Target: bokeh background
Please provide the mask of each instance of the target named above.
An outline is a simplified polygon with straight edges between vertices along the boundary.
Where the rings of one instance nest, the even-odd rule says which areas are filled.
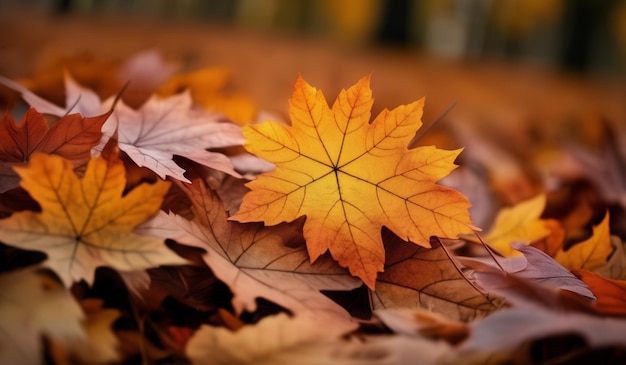
[[[22,83],[41,96],[64,104],[62,76],[67,69],[80,83],[97,91],[104,98],[116,94],[127,80],[118,67],[139,54],[146,57],[133,72],[135,76],[123,98],[138,107],[169,75],[211,67],[226,68],[230,73],[227,90],[244,94],[257,106],[256,118],[285,118],[292,86],[299,73],[332,101],[341,88],[348,87],[362,77],[371,74],[375,101],[374,113],[427,96],[423,122],[440,121],[418,142],[446,148],[466,147],[462,158],[475,169],[463,184],[478,175],[476,191],[483,184],[496,192],[499,203],[508,204],[528,198],[566,176],[582,174],[567,155],[567,146],[574,145],[596,152],[607,146],[607,132],[616,138],[623,157],[626,139],[626,0],[557,0],[263,0],[0,0],[0,74]],[[4,108],[16,103],[19,97],[2,90]]]

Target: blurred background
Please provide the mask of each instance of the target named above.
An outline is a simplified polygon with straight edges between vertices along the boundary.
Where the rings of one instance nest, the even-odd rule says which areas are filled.
[[[168,77],[209,67],[229,70],[216,85],[225,93],[242,93],[258,108],[247,123],[270,116],[285,119],[293,84],[298,74],[320,89],[332,103],[340,89],[348,87],[362,77],[371,74],[375,101],[374,112],[427,97],[423,121],[427,124],[440,120],[419,142],[446,148],[466,147],[462,158],[477,168],[470,177],[477,174],[497,192],[499,202],[510,203],[532,196],[566,175],[581,175],[564,148],[572,143],[596,151],[607,145],[607,129],[621,141],[613,146],[622,150],[622,162],[626,157],[626,77],[626,0],[278,0],[0,0],[0,74],[17,81],[45,98],[63,105],[63,70],[68,70],[80,83],[98,92],[103,99],[119,92],[123,84],[132,79],[124,100],[137,108]],[[14,104],[17,97],[5,94],[3,106]],[[626,191],[626,185],[617,178],[621,189]]]
[[[595,1],[591,0],[408,0],[216,0],[25,0],[21,1],[1,0],[4,13],[9,13],[17,7],[28,12],[47,13],[52,16],[76,15],[121,18],[135,17],[167,22],[175,21],[225,25],[230,27],[258,31],[305,35],[339,42],[348,46],[359,46],[376,44],[398,46],[450,58],[463,58],[500,57],[549,65],[569,70],[625,74],[626,54],[626,2],[622,0]]]

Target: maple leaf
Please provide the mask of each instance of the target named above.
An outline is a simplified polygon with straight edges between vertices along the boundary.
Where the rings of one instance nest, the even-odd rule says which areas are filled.
[[[522,255],[519,251],[512,249],[511,242],[523,242],[528,244],[537,241],[550,235],[551,231],[546,226],[546,220],[539,219],[545,208],[546,200],[545,194],[540,194],[534,198],[524,201],[513,206],[504,208],[500,211],[495,219],[493,226],[484,237],[484,241],[486,242],[499,253],[506,257]]]
[[[211,148],[218,148],[239,145],[243,142],[240,127],[232,123],[220,121],[221,115],[212,114],[193,107],[189,91],[165,98],[160,98],[153,95],[142,107],[136,110],[113,98],[101,102],[99,96],[93,91],[78,84],[67,72],[65,75],[66,107],[62,108],[38,96],[16,83],[1,77],[0,81],[21,92],[24,99],[32,105],[53,115],[62,116],[69,112],[77,111],[84,115],[98,115],[104,110],[114,109],[107,122],[98,126],[98,132],[102,131],[99,142],[91,145],[96,153],[102,150],[111,136],[117,133],[119,146],[138,166],[145,166],[163,178],[168,175],[185,182],[190,182],[184,175],[185,171],[173,159],[174,155],[181,156],[208,167],[239,177],[239,173],[235,172],[229,159],[223,154],[205,150]]]
[[[50,127],[42,114],[31,108],[26,113],[19,122],[15,123],[10,114],[6,114],[0,121],[0,161],[7,167],[20,166],[27,162],[34,153],[39,152],[58,155],[63,157],[70,161],[74,167],[80,167],[85,165],[91,156],[91,150],[100,140],[102,135],[101,128],[109,116],[110,112],[94,117],[84,118],[79,114],[72,114],[64,116]],[[4,192],[17,186],[19,181],[17,175],[9,169],[3,169],[2,178],[0,185],[0,192]]]
[[[557,252],[554,259],[569,270],[580,269],[591,270],[598,269],[607,264],[608,258],[613,251],[613,247],[611,243],[609,224],[609,212],[607,211],[605,216],[601,223],[593,227],[593,233],[591,237],[584,241],[577,243],[565,251],[562,249]]]
[[[613,252],[608,260],[606,265],[594,270],[595,273],[599,274],[612,279],[622,280],[626,280],[626,243],[623,243],[620,238],[616,236],[612,236],[611,239],[612,246],[614,247],[615,251]]]
[[[475,286],[468,278],[464,276],[443,247],[435,238],[431,242],[432,248],[428,249],[400,240],[395,236],[386,235],[385,241],[386,247],[389,252],[384,272],[380,274],[376,283],[375,291],[370,291],[371,302],[374,309],[403,308],[422,308],[446,315],[451,318],[465,321],[481,317],[497,309],[499,304],[497,298],[488,295]]]
[[[43,264],[54,270],[67,286],[83,278],[92,285],[96,266],[110,266],[119,270],[141,269],[164,264],[178,264],[186,262],[166,247],[162,238],[138,235],[132,232],[138,225],[154,215],[159,209],[163,196],[169,188],[169,183],[161,180],[151,185],[145,184],[137,187],[123,196],[126,181],[124,167],[117,154],[117,149],[107,147],[103,154],[90,160],[82,180],[74,173],[70,162],[58,156],[42,154],[34,154],[27,167],[15,168],[21,179],[21,185],[41,206],[42,212],[26,211],[14,213],[11,217],[0,220],[0,232],[3,242],[22,249],[44,251],[49,259]]]
[[[196,180],[190,185],[181,186],[191,198],[194,217],[192,221],[172,213],[168,214],[163,212],[141,226],[139,232],[172,239],[182,244],[201,248],[208,252],[202,257],[218,279],[230,287],[233,294],[232,304],[237,314],[245,310],[252,312],[256,310],[256,299],[262,297],[287,309],[296,315],[309,315],[313,312],[317,318],[334,318],[334,330],[353,329],[356,324],[344,309],[321,293],[320,290],[350,290],[361,285],[360,280],[352,277],[329,257],[321,258],[314,265],[310,263],[299,231],[300,225],[296,223],[269,227],[256,223],[245,224],[229,221],[221,200],[200,180]]]
[[[96,150],[100,150],[109,138],[117,132],[119,136],[119,148],[123,151],[139,166],[146,167],[158,174],[163,179],[168,175],[185,182],[190,181],[183,175],[185,171],[173,159],[174,155],[182,156],[200,164],[235,176],[240,176],[234,170],[229,159],[221,153],[208,151],[205,149],[238,145],[243,142],[240,127],[229,122],[219,122],[217,116],[192,107],[192,101],[188,92],[183,93],[166,98],[151,97],[140,109],[136,110],[129,107],[122,102],[118,103],[110,119],[102,128],[103,138]],[[105,105],[113,101],[110,99]]]
[[[593,306],[599,313],[604,314],[626,316],[626,281],[622,280],[612,280],[586,270],[573,270],[573,273],[588,285],[589,285],[591,291],[596,295],[597,299],[593,304]]]
[[[373,102],[368,76],[347,90],[342,90],[330,109],[323,94],[298,77],[290,104],[291,127],[269,122],[244,127],[245,147],[249,152],[276,164],[276,170],[263,174],[246,185],[252,190],[245,195],[239,211],[230,218],[242,222],[261,221],[269,226],[307,216],[303,229],[309,255],[313,262],[328,249],[332,257],[373,288],[377,272],[383,270],[385,253],[380,236],[381,227],[385,226],[402,238],[430,248],[429,239],[431,235],[454,237],[461,233],[470,233],[472,228],[468,210],[470,205],[462,193],[435,183],[455,168],[453,161],[460,152],[439,150],[432,146],[420,147],[409,150],[407,146],[421,123],[423,100],[400,106],[391,111],[384,110],[369,124],[370,112]]]

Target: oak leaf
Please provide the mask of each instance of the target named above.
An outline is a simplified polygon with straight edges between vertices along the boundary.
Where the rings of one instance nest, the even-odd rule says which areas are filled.
[[[93,283],[95,270],[99,266],[109,266],[119,270],[142,269],[163,264],[178,264],[186,262],[166,247],[162,238],[138,235],[132,231],[139,225],[157,213],[163,198],[169,187],[169,183],[160,180],[151,185],[141,185],[123,195],[126,181],[124,167],[117,154],[117,149],[107,147],[103,154],[90,160],[82,180],[74,173],[70,162],[58,156],[35,153],[27,167],[15,168],[21,179],[21,185],[41,206],[42,212],[28,211],[18,212],[0,222],[0,235],[3,242],[22,249],[44,251],[49,259],[43,264],[54,270],[67,286],[83,278],[89,284]]]
[[[102,135],[101,128],[111,113],[106,112],[97,116],[85,118],[78,114],[66,115],[49,127],[45,117],[35,109],[30,108],[17,124],[7,112],[0,122],[0,161],[3,167],[9,167],[20,166],[27,162],[34,153],[39,152],[58,155],[63,157],[70,161],[75,168],[84,167],[91,156],[91,150],[100,140]],[[0,192],[4,192],[18,186],[19,180],[15,172],[7,168],[2,168],[0,173],[2,177],[0,184]]]
[[[602,222],[592,228],[593,232],[592,236],[586,240],[578,243],[566,250],[560,249],[555,256],[555,260],[569,270],[582,269],[593,271],[606,265],[609,257],[613,251],[611,240],[609,224],[609,213],[608,210]]]
[[[303,229],[311,262],[327,251],[354,275],[359,277],[373,289],[377,273],[383,270],[385,255],[380,235],[381,227],[385,226],[405,240],[409,240],[424,247],[430,247],[429,240],[430,235],[454,237],[461,233],[471,233],[472,226],[468,211],[470,204],[461,193],[435,183],[455,168],[454,161],[460,151],[443,151],[431,146],[408,149],[408,145],[421,123],[423,99],[390,111],[384,110],[369,124],[370,112],[373,102],[368,76],[347,90],[342,90],[333,106],[329,107],[322,92],[309,85],[300,76],[296,82],[290,104],[291,127],[269,122],[243,127],[247,141],[244,146],[249,152],[276,164],[276,170],[261,175],[247,185],[252,190],[245,195],[239,210],[231,219],[243,222],[261,221],[270,226],[307,216]]]
[[[328,257],[323,257],[314,264],[310,264],[301,235],[299,222],[270,227],[257,223],[244,224],[227,220],[227,214],[221,201],[211,190],[205,187],[202,180],[194,180],[193,184],[181,186],[190,197],[194,218],[190,221],[176,214],[162,212],[154,218],[140,227],[140,232],[172,239],[182,244],[201,248],[208,252],[202,257],[218,279],[227,285],[233,293],[232,304],[237,315],[245,310],[251,312],[256,311],[257,298],[264,298],[298,315],[314,315],[318,318],[333,318],[334,330],[353,329],[356,325],[345,310],[320,292],[320,290],[350,290],[361,285],[361,281],[351,276]]]

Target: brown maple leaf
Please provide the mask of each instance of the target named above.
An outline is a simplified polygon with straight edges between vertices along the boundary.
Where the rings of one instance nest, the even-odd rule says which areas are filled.
[[[219,198],[198,179],[189,185],[181,185],[191,200],[194,217],[191,221],[173,213],[167,214],[163,212],[140,228],[139,232],[173,239],[182,244],[201,248],[208,252],[202,257],[218,279],[228,285],[233,294],[232,304],[237,314],[245,310],[255,312],[259,296],[290,310],[295,315],[314,315],[320,318],[334,318],[338,331],[356,325],[345,310],[320,292],[320,290],[349,290],[359,286],[362,282],[348,274],[346,270],[340,267],[329,257],[325,256],[312,265],[309,261],[301,235],[301,222],[265,227],[259,223],[243,223],[228,221],[223,205]]]
[[[39,152],[61,156],[71,162],[74,168],[83,167],[91,156],[91,150],[100,140],[102,135],[101,128],[109,116],[110,112],[94,117],[85,118],[78,114],[65,115],[50,127],[42,114],[31,108],[17,124],[10,115],[6,113],[0,122],[0,162],[4,167],[1,171],[2,177],[0,185],[0,193],[18,186],[19,178],[9,167],[20,166],[27,162],[34,153]]]
[[[460,264],[454,262],[440,242],[435,236],[431,241],[432,248],[428,249],[403,241],[387,231],[384,235],[386,249],[390,253],[387,258],[384,272],[379,274],[376,284],[376,291],[369,291],[373,309],[394,308],[421,308],[443,314],[450,318],[465,321],[482,317],[499,308],[499,300],[476,287],[459,269]]]

